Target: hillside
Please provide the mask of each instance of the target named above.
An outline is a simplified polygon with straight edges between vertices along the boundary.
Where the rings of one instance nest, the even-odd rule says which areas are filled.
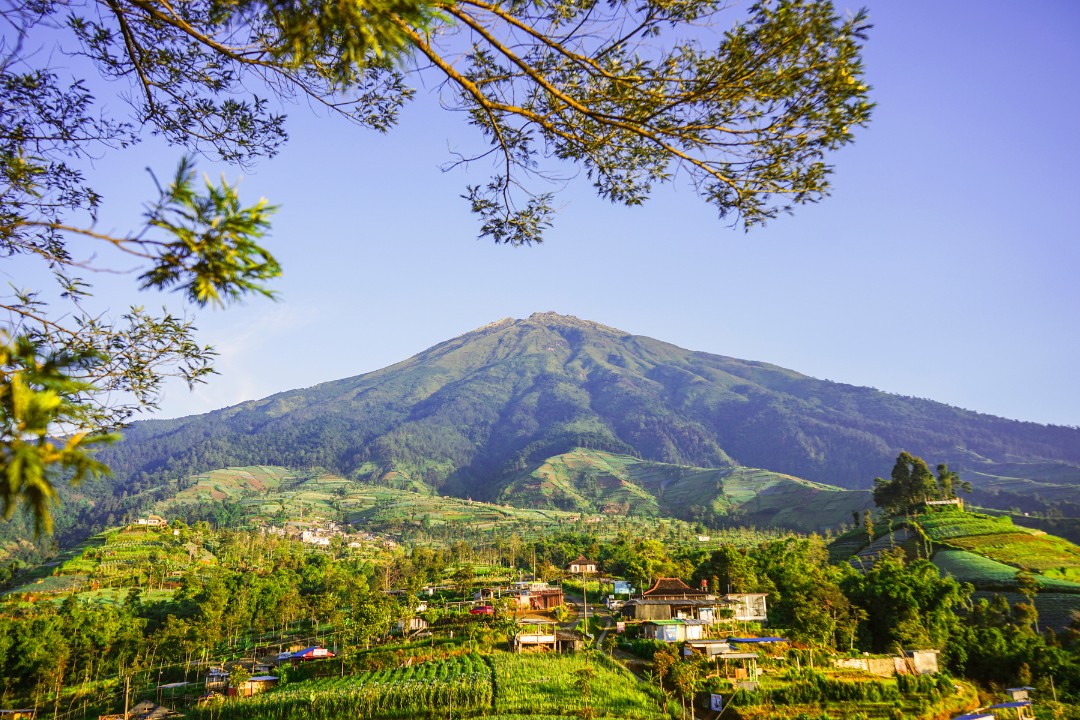
[[[1074,612],[1080,612],[1080,547],[1066,540],[1036,529],[1015,525],[1009,517],[993,517],[977,513],[950,510],[930,513],[907,519],[878,520],[873,543],[862,528],[850,531],[833,540],[829,554],[836,560],[849,558],[856,569],[869,570],[880,553],[902,546],[909,556],[929,557],[942,573],[974,586],[975,590],[987,596],[1001,592],[1008,593],[1012,602],[1024,601],[1018,591],[1017,571],[1029,572],[1038,586],[1036,605],[1045,623],[1060,628],[1068,626]]]
[[[641,460],[631,456],[579,449],[546,460],[530,472],[519,473],[503,486],[499,494],[500,500],[522,507],[545,507],[618,514],[661,515],[702,522],[713,527],[739,525],[780,528],[804,532],[822,531],[852,522],[852,512],[860,513],[873,506],[869,491],[850,491],[764,470],[729,465],[723,468],[696,468]]]
[[[482,499],[498,498],[505,484],[548,458],[582,447],[668,464],[705,468],[751,467],[851,489],[864,489],[890,466],[900,449],[948,464],[977,485],[977,503],[1037,512],[1054,506],[1067,515],[1080,515],[1080,430],[991,417],[932,402],[816,379],[772,365],[697,352],[571,317],[542,312],[524,320],[506,319],[442,343],[400,363],[372,373],[279,394],[199,416],[134,423],[121,442],[102,453],[117,475],[107,494],[144,492],[166,480],[219,467],[266,464],[298,468],[320,467],[350,479],[383,481],[403,487],[436,489],[439,493]]]

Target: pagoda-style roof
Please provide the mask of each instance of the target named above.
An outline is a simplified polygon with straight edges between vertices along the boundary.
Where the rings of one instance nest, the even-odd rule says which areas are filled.
[[[641,597],[651,599],[678,598],[703,598],[710,594],[705,591],[699,590],[695,590],[678,578],[658,578],[652,587],[643,593]]]
[[[571,562],[570,565],[595,565],[595,562],[587,559],[584,555],[580,555],[577,559]]]

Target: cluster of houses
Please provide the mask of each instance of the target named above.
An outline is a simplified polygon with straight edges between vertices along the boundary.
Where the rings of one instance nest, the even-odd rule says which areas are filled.
[[[297,650],[283,651],[277,655],[276,659],[264,660],[241,660],[235,663],[249,673],[250,677],[241,682],[230,682],[231,673],[223,667],[211,667],[205,679],[205,689],[208,697],[215,693],[231,696],[248,697],[269,690],[277,685],[279,677],[270,673],[275,665],[279,666],[288,662],[294,666],[307,661],[332,659],[336,654],[323,646],[310,646]],[[182,685],[188,683],[174,683],[170,686],[163,686],[159,689]]]
[[[328,547],[335,537],[343,537],[348,548],[356,549],[362,547],[365,543],[378,545],[389,548],[395,547],[396,543],[391,539],[370,533],[351,533],[334,521],[324,522],[319,518],[313,518],[312,521],[289,521],[280,527],[273,525],[265,526],[260,530],[263,534],[272,535],[295,540],[318,547]]]

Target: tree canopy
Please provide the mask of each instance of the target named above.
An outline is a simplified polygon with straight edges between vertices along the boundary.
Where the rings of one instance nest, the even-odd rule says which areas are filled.
[[[874,503],[888,514],[900,514],[927,501],[938,500],[950,500],[956,498],[957,489],[972,492],[970,483],[961,481],[957,473],[950,471],[945,464],[938,464],[936,478],[923,459],[902,451],[896,461],[889,480],[875,478],[873,491]]]
[[[284,107],[300,99],[382,133],[390,130],[418,84],[439,87],[441,103],[479,131],[478,149],[451,162],[492,166],[490,180],[466,186],[463,196],[480,220],[480,235],[511,246],[538,243],[553,220],[553,193],[572,173],[584,173],[602,198],[628,205],[642,204],[657,185],[684,180],[723,217],[749,229],[829,193],[828,153],[849,142],[871,113],[860,55],[868,26],[864,11],[842,18],[828,1],[779,0],[756,3],[740,18],[728,19],[719,0],[648,0],[642,3],[390,0],[357,3],[328,0],[31,0],[0,5],[0,245],[5,257],[40,261],[56,281],[53,287],[13,287],[0,301],[2,444],[6,473],[0,494],[10,515],[18,498],[32,498],[50,483],[15,463],[19,452],[36,454],[33,467],[56,467],[55,452],[66,452],[75,475],[104,471],[84,453],[140,409],[154,406],[164,377],[177,376],[195,384],[212,371],[213,350],[197,343],[192,322],[171,312],[155,314],[136,304],[116,318],[94,309],[88,273],[117,269],[109,257],[137,263],[140,290],[176,290],[195,307],[271,292],[266,285],[281,269],[261,243],[274,209],[265,200],[245,208],[234,185],[197,180],[191,157],[200,155],[244,166],[275,154],[286,140]],[[146,132],[166,139],[184,156],[170,180],[159,184],[139,226],[127,232],[102,232],[95,223],[107,189],[94,186],[89,159],[136,144]],[[117,85],[131,112],[117,115],[84,78],[66,78],[57,59],[78,55]],[[32,422],[19,395],[41,394]],[[71,381],[45,382],[42,367]],[[31,501],[46,528],[47,504]]]

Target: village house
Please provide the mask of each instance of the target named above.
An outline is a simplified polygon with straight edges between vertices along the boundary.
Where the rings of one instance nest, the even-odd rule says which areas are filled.
[[[306,661],[327,659],[335,657],[334,653],[323,647],[317,646],[311,646],[292,653],[289,658],[294,664],[300,662]]]
[[[511,646],[515,652],[538,651],[572,652],[584,649],[584,636],[578,631],[560,629],[555,621],[535,619],[524,619],[519,622],[517,631],[512,641]]]
[[[564,600],[564,595],[561,588],[549,586],[546,582],[530,581],[532,582],[515,582],[511,587],[510,593],[515,600],[518,607],[541,611],[550,610],[563,604]]]
[[[659,578],[650,589],[642,593],[641,597],[626,602],[622,608],[622,615],[629,619],[648,621],[656,621],[677,619],[700,621],[705,624],[711,624],[719,620],[719,604],[715,597],[705,590],[695,590],[678,578]]]
[[[236,689],[236,695],[243,697],[249,697],[271,689],[276,686],[279,680],[278,676],[268,675],[261,675],[252,677],[245,682],[239,684]]]
[[[216,667],[211,667],[205,679],[205,687],[207,691],[217,691],[221,692],[225,691],[228,685],[228,679],[230,674],[222,668]]]
[[[585,575],[596,574],[597,567],[595,562],[587,559],[584,555],[580,555],[577,559],[573,561],[568,565],[567,572],[574,575],[585,574]]]
[[[702,639],[707,622],[701,620],[687,619],[650,620],[641,625],[644,638],[670,643],[676,643]]]
[[[135,523],[137,526],[150,528],[167,527],[167,521],[162,516],[151,514],[144,518],[138,518]]]
[[[315,531],[305,530],[301,532],[300,537],[301,542],[319,546],[329,546],[330,542],[330,538],[321,534],[318,530]]]
[[[767,593],[731,593],[721,596],[722,603],[733,612],[732,619],[743,622],[767,622],[767,605],[766,601]]]
[[[757,653],[743,651],[737,648],[727,639],[702,639],[687,641],[683,649],[683,658],[690,658],[703,655],[713,661],[716,675],[720,675],[733,682],[748,681],[753,682],[758,680]]]
[[[429,629],[429,622],[424,618],[417,615],[407,619],[401,619],[397,621],[396,626],[398,632],[403,635],[408,635],[414,633],[423,631]]]

